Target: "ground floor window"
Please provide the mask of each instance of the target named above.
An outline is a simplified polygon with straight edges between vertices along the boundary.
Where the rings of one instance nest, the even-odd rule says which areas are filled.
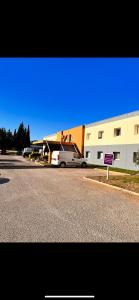
[[[103,159],[103,152],[102,151],[98,151],[97,154],[97,159]]]
[[[91,152],[90,151],[86,151],[86,158],[90,158],[91,154]]]
[[[114,160],[120,160],[120,152],[113,152],[114,158]]]
[[[139,164],[139,151],[137,152],[133,152],[133,162]]]

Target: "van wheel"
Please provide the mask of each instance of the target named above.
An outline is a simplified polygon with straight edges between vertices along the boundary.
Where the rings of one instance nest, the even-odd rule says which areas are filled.
[[[87,165],[84,161],[81,165],[82,168],[86,168],[87,166]]]
[[[61,162],[60,165],[61,168],[65,168],[66,167],[66,163],[65,162]]]

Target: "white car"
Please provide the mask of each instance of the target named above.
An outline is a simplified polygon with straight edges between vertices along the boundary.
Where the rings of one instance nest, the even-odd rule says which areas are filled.
[[[54,165],[59,166],[65,168],[63,167],[70,166],[76,166],[85,167],[83,168],[87,167],[87,163],[86,159],[80,157],[80,155],[78,153],[69,151],[53,151],[52,154],[51,164]]]

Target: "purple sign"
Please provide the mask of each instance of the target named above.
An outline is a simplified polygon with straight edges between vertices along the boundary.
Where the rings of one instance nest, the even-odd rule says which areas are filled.
[[[111,165],[112,165],[113,159],[113,154],[105,154],[104,160],[104,164]]]

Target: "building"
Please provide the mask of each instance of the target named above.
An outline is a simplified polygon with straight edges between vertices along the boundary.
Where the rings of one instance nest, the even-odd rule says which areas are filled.
[[[139,148],[139,111],[134,112],[122,115],[101,121],[85,125],[84,153],[84,157],[87,158],[88,163],[93,164],[100,165],[104,165],[104,157],[105,153],[113,153],[114,157],[113,166],[115,167],[133,170],[137,170],[138,168],[135,163],[135,159]]]
[[[57,139],[57,134],[55,133],[50,135],[49,135],[43,138],[43,140],[52,141],[56,141]]]
[[[57,132],[57,141],[66,142],[71,142],[76,144],[78,149],[81,154],[84,154],[84,135],[85,127],[86,126],[83,125],[79,126],[65,130]]]
[[[79,153],[83,155],[84,153],[84,133],[85,127],[86,126],[82,125],[80,126],[79,126],[72,128],[60,131],[51,135],[49,135],[43,138],[44,142],[45,140],[50,141],[54,141],[65,142],[72,143],[76,144],[77,148],[77,151],[79,151]]]
[[[51,135],[44,137],[43,140],[36,141],[32,144],[44,144],[44,148],[46,144],[53,144],[48,148],[53,148],[48,151],[56,150],[58,146],[57,144],[65,143],[64,147],[68,147],[68,151],[72,147],[82,154],[86,159],[87,157],[88,164],[104,165],[104,155],[107,153],[112,153],[114,158],[113,162],[113,166],[119,168],[134,170],[139,169],[135,162],[136,161],[137,153],[139,150],[139,110],[131,113],[126,114],[89,124],[83,125],[68,129],[60,131]]]
[[[57,141],[42,139],[44,140],[41,140],[35,141],[31,144],[34,145],[42,146],[42,154],[45,155],[45,158],[48,163],[51,163],[52,153],[54,151],[71,151],[75,152],[79,154],[80,153],[78,148],[76,144],[71,142],[63,141]]]
[[[42,140],[34,141],[33,144],[39,145],[43,145],[43,152],[45,152],[50,153],[50,157],[49,161],[51,161],[51,157],[52,151],[56,150],[65,151],[74,151],[78,153],[82,156],[84,153],[84,134],[85,126],[83,125],[60,131],[50,135],[44,137]]]

